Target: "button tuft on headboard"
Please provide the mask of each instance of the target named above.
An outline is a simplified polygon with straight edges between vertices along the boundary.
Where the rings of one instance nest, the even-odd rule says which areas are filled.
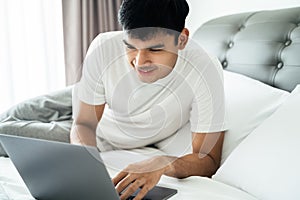
[[[239,28],[239,31],[241,31],[247,27],[245,25],[241,25]]]
[[[226,68],[228,65],[227,59],[226,61],[225,59],[222,63],[223,68]]]
[[[279,63],[278,61],[277,68],[280,69],[284,66],[284,64],[281,60]]]
[[[291,40],[287,40],[284,45],[287,46],[288,46],[293,42]]]

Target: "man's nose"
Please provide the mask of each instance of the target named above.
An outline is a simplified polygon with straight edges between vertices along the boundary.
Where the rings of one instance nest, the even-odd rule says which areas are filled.
[[[150,63],[149,56],[148,58],[147,51],[143,49],[142,50],[138,50],[138,51],[135,58],[135,66],[142,66],[148,63]]]

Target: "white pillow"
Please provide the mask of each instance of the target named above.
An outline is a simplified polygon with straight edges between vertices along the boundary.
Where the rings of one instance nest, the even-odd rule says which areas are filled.
[[[250,134],[253,130],[273,113],[286,99],[290,93],[270,86],[259,81],[250,78],[243,75],[227,71],[224,71],[224,80],[225,96],[227,108],[226,112],[227,112],[228,131],[225,133],[225,137],[223,146],[222,159],[221,163],[223,163],[236,146]]]
[[[252,131],[275,111],[288,96],[289,92],[274,88],[259,81],[247,77],[243,75],[227,71],[224,71],[224,78],[225,96],[227,107],[227,111],[226,111],[228,126],[229,130],[225,134],[222,157],[222,164],[228,156],[237,145]],[[178,133],[156,144],[159,149],[170,155],[179,156],[191,152],[191,132],[189,128],[189,123],[187,125],[178,131]]]
[[[278,110],[256,129],[236,148],[217,172],[213,179],[217,180],[241,189],[255,196],[260,199],[269,200],[296,199],[300,199],[299,180],[300,182],[300,125],[299,121],[300,105],[300,84]]]

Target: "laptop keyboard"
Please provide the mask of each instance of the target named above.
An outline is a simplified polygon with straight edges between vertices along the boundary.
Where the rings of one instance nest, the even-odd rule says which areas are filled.
[[[128,200],[132,200],[136,197],[134,196],[130,196],[130,197],[126,199]],[[152,199],[146,198],[141,199],[144,200],[150,200]]]

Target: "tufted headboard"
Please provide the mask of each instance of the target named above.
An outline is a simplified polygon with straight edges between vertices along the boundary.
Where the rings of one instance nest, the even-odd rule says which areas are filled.
[[[211,20],[202,25],[193,35],[193,39],[199,43],[209,52],[217,56],[225,69],[229,71],[240,73],[261,81],[272,86],[289,91],[293,90],[296,85],[300,83],[300,7],[290,8],[277,10],[253,12],[237,14],[221,17]]]

